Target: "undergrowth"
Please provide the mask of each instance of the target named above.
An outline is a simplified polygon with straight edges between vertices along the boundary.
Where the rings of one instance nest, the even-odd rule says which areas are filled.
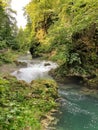
[[[47,112],[56,107],[55,99],[57,98],[57,86],[55,82],[51,80],[42,80],[34,81],[30,84],[25,83],[27,82],[21,81],[17,81],[16,78],[9,76],[7,76],[3,78],[0,78],[0,129],[3,130],[41,130],[42,128],[40,121],[41,121],[41,117],[45,115]]]

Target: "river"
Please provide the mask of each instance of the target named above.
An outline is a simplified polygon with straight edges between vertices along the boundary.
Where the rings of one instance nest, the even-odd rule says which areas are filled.
[[[57,117],[59,120],[56,126],[56,130],[98,130],[98,99],[91,96],[88,96],[82,93],[81,90],[81,86],[74,84],[66,84],[68,85],[64,85],[59,88],[59,93],[62,98],[62,102],[59,111],[59,115],[58,113]]]
[[[88,96],[83,93],[81,93],[81,86],[77,84],[64,84],[59,86],[59,94],[61,97],[61,101],[59,111],[56,115],[56,117],[58,120],[58,122],[55,127],[56,130],[98,130],[98,99],[91,96]],[[49,78],[53,78],[47,74],[51,69],[55,69],[58,65],[57,64],[50,61],[46,61],[37,59],[32,60],[30,55],[22,57],[21,57],[17,60],[20,62],[26,63],[27,64],[23,67],[22,67],[11,73],[13,75],[19,80],[25,80],[25,81],[30,83],[33,80],[38,79]]]

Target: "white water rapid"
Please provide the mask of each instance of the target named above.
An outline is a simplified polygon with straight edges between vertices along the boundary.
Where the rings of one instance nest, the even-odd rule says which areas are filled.
[[[41,79],[45,78],[43,79],[47,78],[51,78],[48,74],[48,73],[51,69],[55,69],[58,65],[57,64],[50,61],[48,61],[42,60],[44,61],[40,60],[42,61],[38,60],[28,60],[20,59],[17,61],[21,63],[25,63],[27,64],[26,67],[23,67],[17,70],[10,75],[16,76],[15,77],[19,80],[23,80],[29,83],[33,80],[37,79]]]

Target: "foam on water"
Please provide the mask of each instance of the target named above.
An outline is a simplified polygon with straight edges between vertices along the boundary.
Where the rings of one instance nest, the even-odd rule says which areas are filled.
[[[37,60],[33,61],[27,60],[29,61],[25,60],[19,60],[20,63],[20,61],[23,62],[29,63],[27,65],[27,67],[23,68],[21,68],[18,70],[12,73],[13,77],[14,76],[19,80],[25,80],[27,82],[31,82],[32,80],[44,78],[51,78],[48,74],[48,73],[51,69],[55,69],[57,66],[57,64],[49,61],[48,62],[46,61],[41,61]]]

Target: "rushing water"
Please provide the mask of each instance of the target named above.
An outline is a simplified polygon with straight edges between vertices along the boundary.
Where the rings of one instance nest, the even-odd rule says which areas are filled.
[[[28,64],[24,67],[19,69],[12,73],[13,76],[17,76],[15,77],[19,80],[24,80],[29,83],[33,80],[38,79],[53,78],[49,76],[48,73],[51,69],[55,69],[57,66],[57,64],[50,61],[44,61],[44,60],[42,61],[37,59],[31,60],[28,54],[28,57],[23,57],[18,60],[18,62],[24,63]]]
[[[55,125],[56,130],[98,130],[98,99],[93,98],[90,96],[86,96],[86,95],[81,93],[80,90],[80,86],[78,85],[72,84],[66,85],[60,85],[59,89],[59,93],[62,98],[61,103],[61,104],[59,112],[56,116],[59,121],[58,122],[56,126]],[[21,80],[25,80],[26,82],[30,82],[35,79],[46,78],[53,78],[48,75],[49,70],[53,69],[57,67],[57,64],[56,64],[52,62],[48,61],[32,60],[28,55],[27,57],[23,57],[18,60],[19,62],[23,62],[27,63],[25,67],[21,68],[11,74],[17,77],[17,79]]]

